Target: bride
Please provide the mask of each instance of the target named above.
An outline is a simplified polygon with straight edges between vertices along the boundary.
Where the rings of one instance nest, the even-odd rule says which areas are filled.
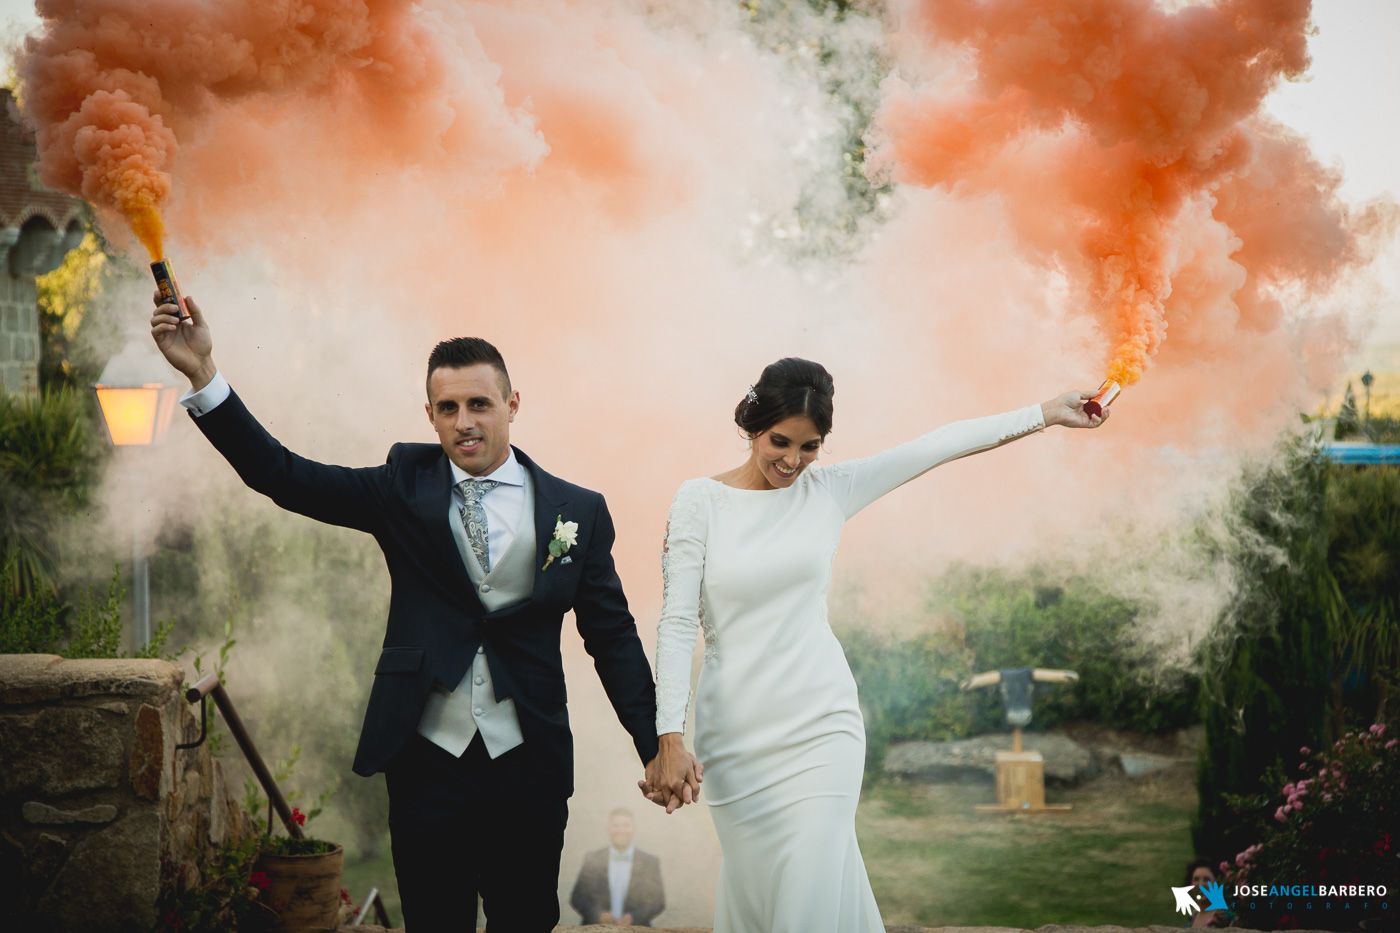
[[[865,737],[854,678],[828,622],[826,603],[833,561],[844,522],[879,497],[944,462],[997,447],[1052,425],[1094,428],[1109,416],[1091,417],[1082,410],[1094,392],[1073,392],[1009,413],[951,424],[870,458],[826,466],[813,465],[832,424],[834,386],[831,375],[817,363],[788,357],[770,365],[735,409],[735,421],[752,443],[749,460],[727,473],[682,483],[670,508],[663,559],[664,592],[657,647],[657,726],[661,750],[639,785],[648,798],[671,809],[696,798],[702,773],[723,856],[715,909],[715,933],[884,933],[858,846],[854,826],[864,763]],[[696,628],[704,630],[704,662],[697,690],[694,745],[701,768],[683,747]]]

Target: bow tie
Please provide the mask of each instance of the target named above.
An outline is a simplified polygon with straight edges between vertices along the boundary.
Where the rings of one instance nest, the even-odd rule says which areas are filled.
[[[618,853],[614,849],[611,853],[611,861],[632,862],[632,854],[629,852]]]

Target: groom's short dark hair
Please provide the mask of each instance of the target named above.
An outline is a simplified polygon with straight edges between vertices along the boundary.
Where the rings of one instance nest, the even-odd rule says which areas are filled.
[[[474,337],[457,337],[437,343],[429,356],[427,376],[431,398],[430,383],[433,372],[440,368],[465,368],[481,364],[491,365],[500,376],[503,398],[509,396],[512,390],[510,379],[503,357],[494,345],[483,339]]]

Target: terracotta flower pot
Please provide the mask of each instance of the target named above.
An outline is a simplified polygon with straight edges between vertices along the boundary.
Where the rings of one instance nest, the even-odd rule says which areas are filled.
[[[268,886],[258,899],[278,912],[276,918],[269,911],[259,928],[270,933],[317,933],[337,928],[341,902],[343,847],[337,844],[331,852],[313,855],[282,855],[260,852],[252,870],[267,874]]]

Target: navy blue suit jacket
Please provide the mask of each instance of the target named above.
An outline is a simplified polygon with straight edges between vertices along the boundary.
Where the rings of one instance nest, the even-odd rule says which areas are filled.
[[[438,444],[395,443],[383,465],[361,469],[326,465],[293,454],[267,432],[233,392],[226,401],[193,421],[251,489],[266,495],[283,508],[325,522],[373,534],[384,555],[393,585],[387,624],[353,767],[365,777],[382,770],[417,729],[428,694],[437,680],[454,690],[483,646],[498,699],[514,698],[526,751],[533,756],[543,778],[566,797],[573,791],[572,750],[560,645],[563,615],[573,609],[580,633],[614,709],[644,762],[657,755],[654,682],[613,562],[614,527],[602,495],[564,481],[544,471],[517,448],[516,455],[533,480],[535,500],[536,572],[532,597],[523,604],[488,614],[479,600],[449,527],[452,478],[448,457]],[[557,517],[578,523],[578,540],[567,563],[557,560],[541,573]]]

